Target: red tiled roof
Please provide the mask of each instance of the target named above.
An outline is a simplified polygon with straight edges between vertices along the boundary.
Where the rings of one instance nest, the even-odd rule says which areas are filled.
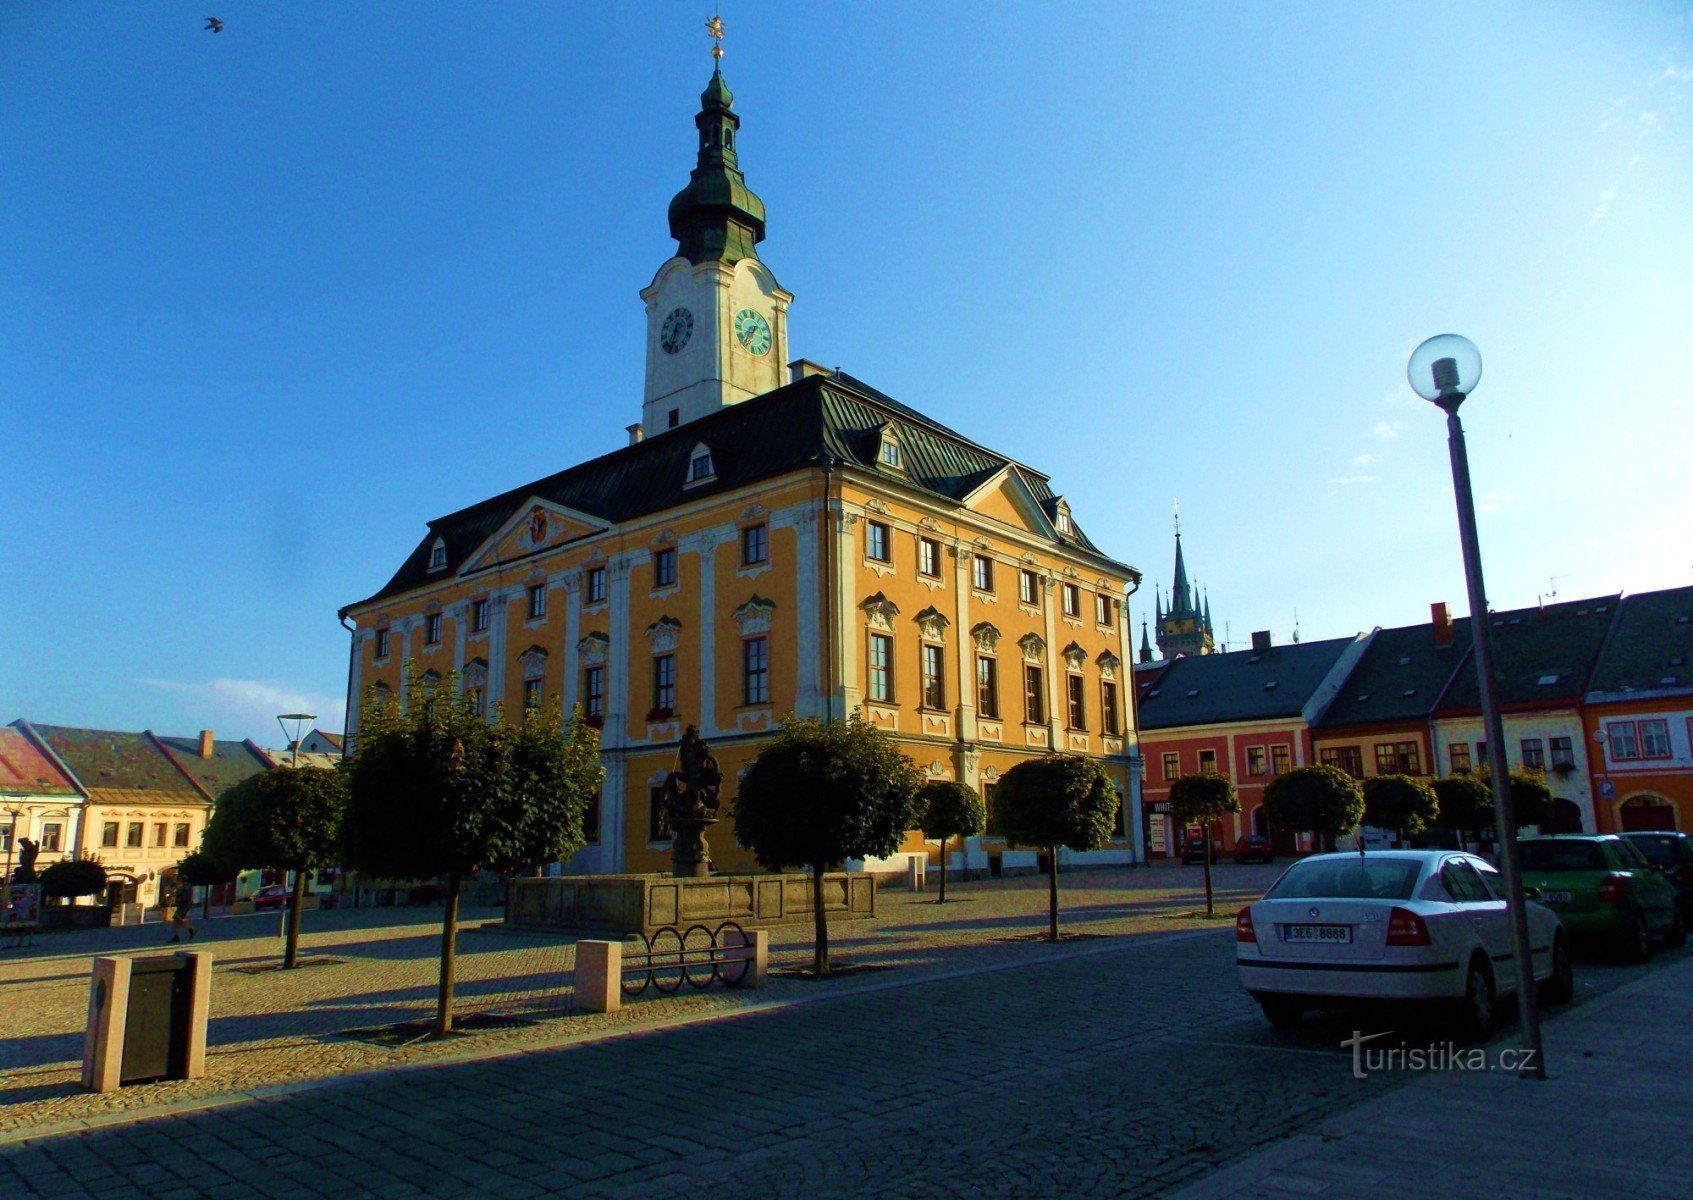
[[[69,779],[17,729],[0,726],[0,792],[46,795],[76,795],[76,789]]]

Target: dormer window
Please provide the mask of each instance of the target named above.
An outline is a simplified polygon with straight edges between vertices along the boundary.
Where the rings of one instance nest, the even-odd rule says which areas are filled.
[[[694,448],[690,456],[686,482],[686,486],[692,486],[715,479],[715,469],[712,452],[709,447],[701,444]]]
[[[443,539],[437,538],[431,547],[428,566],[428,570],[432,572],[445,569],[447,565],[447,549]]]
[[[898,470],[903,468],[902,450],[897,435],[891,427],[882,427],[876,458],[880,466]]]
[[[1060,534],[1067,535],[1074,535],[1074,528],[1069,509],[1067,504],[1060,502],[1056,509],[1056,527]]]

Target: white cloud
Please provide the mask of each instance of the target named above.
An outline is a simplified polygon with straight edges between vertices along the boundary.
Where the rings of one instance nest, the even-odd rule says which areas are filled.
[[[1361,454],[1351,458],[1351,465],[1358,466],[1365,466],[1375,461],[1375,456],[1371,454]]]
[[[319,727],[338,730],[343,722],[345,703],[341,698],[324,696],[262,681],[220,678],[201,683],[145,678],[138,681],[143,685],[189,697],[202,707],[208,727],[266,728],[274,725],[277,714],[308,711],[317,715]]]
[[[1589,222],[1590,226],[1595,225],[1607,215],[1611,202],[1616,198],[1617,190],[1614,186],[1603,190],[1599,195],[1596,206],[1590,216]]]
[[[1380,421],[1372,428],[1371,436],[1382,441],[1389,441],[1397,439],[1401,433],[1401,426],[1398,422]]]
[[[1359,474],[1331,477],[1329,481],[1332,485],[1342,486],[1366,485],[1376,483],[1379,477],[1370,474]]]

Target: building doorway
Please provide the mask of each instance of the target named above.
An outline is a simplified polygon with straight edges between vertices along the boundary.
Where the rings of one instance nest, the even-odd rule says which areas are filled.
[[[1619,811],[1622,832],[1649,831],[1673,832],[1676,828],[1674,807],[1664,798],[1653,795],[1639,795],[1624,801]]]

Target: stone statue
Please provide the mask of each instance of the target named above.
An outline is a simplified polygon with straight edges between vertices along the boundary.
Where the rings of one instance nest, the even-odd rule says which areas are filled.
[[[662,804],[673,833],[672,855],[674,875],[678,877],[706,877],[712,872],[709,849],[704,836],[706,828],[718,819],[720,789],[722,774],[715,759],[694,725],[689,725],[684,732],[678,751],[680,770],[669,772],[662,789]]]
[[[37,878],[35,865],[40,849],[39,844],[30,838],[19,838],[19,864],[14,873],[13,881],[22,884],[34,883]]]

